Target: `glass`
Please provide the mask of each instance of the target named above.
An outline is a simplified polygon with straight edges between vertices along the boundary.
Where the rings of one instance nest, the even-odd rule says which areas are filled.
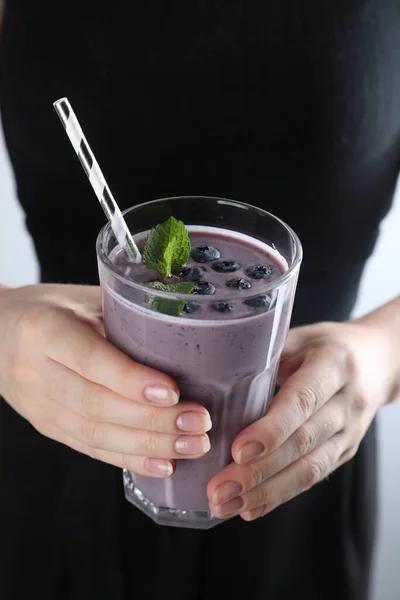
[[[136,239],[171,215],[183,221],[190,231],[208,231],[215,235],[213,245],[217,248],[224,234],[236,242],[259,250],[267,245],[273,261],[283,267],[276,279],[256,281],[252,291],[224,288],[222,302],[230,304],[233,310],[226,314],[209,310],[211,296],[195,295],[198,311],[194,315],[182,313],[178,316],[169,316],[152,309],[158,304],[149,300],[159,298],[185,305],[189,297],[155,290],[132,280],[118,269],[110,258],[117,248],[117,242],[109,224],[102,229],[96,241],[106,335],[111,342],[137,362],[151,366],[172,376],[178,383],[182,398],[200,403],[210,412],[213,427],[209,434],[212,449],[202,458],[193,460],[178,459],[175,473],[169,479],[157,479],[123,471],[126,499],[159,524],[206,529],[222,522],[210,513],[206,490],[209,480],[232,460],[230,445],[241,430],[264,415],[274,392],[278,362],[288,331],[302,253],[301,245],[295,233],[281,220],[261,209],[243,203],[212,197],[177,197],[153,201],[130,208],[124,214],[129,228]],[[244,293],[247,299],[263,298],[260,306],[252,307],[244,302]]]

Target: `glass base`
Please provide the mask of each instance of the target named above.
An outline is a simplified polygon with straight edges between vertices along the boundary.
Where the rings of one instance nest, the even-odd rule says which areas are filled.
[[[157,524],[184,528],[199,529],[209,529],[219,524],[224,522],[224,520],[218,519],[210,511],[191,510],[179,509],[164,507],[155,505],[147,498],[143,494],[135,485],[131,474],[128,470],[123,470],[123,480],[126,499],[137,508],[153,520]]]

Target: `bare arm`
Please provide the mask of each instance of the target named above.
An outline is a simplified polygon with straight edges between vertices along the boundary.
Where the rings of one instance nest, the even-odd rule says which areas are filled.
[[[391,349],[389,355],[393,356],[393,361],[392,365],[393,373],[393,392],[387,399],[387,403],[400,398],[400,302],[400,296],[374,310],[353,322],[366,325],[379,334],[382,339],[386,341],[386,345]],[[390,366],[388,363],[388,370]]]

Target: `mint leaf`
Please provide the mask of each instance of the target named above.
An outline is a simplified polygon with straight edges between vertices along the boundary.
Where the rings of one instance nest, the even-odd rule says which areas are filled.
[[[151,309],[165,314],[171,316],[179,316],[187,302],[184,301],[156,296],[149,294],[148,301],[149,299],[149,305]],[[181,282],[170,284],[165,284],[159,281],[153,281],[146,284],[151,288],[172,293],[189,294],[196,288],[196,284],[192,282]]]
[[[173,293],[186,294],[190,294],[196,287],[196,283],[192,282],[181,282],[166,284],[162,282],[158,281],[147,282],[146,286],[151,287],[151,288]]]
[[[174,275],[180,275],[182,268],[190,256],[191,246],[188,232],[183,222],[178,220],[174,219],[175,225],[175,230],[174,245],[171,260],[171,273]],[[185,291],[180,293],[186,293]]]
[[[158,225],[151,230],[144,245],[142,256],[143,263],[150,269],[155,270],[165,277],[170,277],[172,274],[179,275],[183,266],[188,259],[190,254],[190,239],[184,223],[171,216],[168,220],[163,223]]]

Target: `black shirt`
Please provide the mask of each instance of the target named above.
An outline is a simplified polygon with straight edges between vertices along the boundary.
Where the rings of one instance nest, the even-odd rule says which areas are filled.
[[[16,178],[18,194],[40,262],[42,282],[98,283],[93,241],[105,219],[51,106],[55,99],[68,95],[121,208],[163,196],[194,194],[222,196],[256,204],[283,218],[297,231],[305,250],[292,324],[349,318],[363,269],[374,246],[381,220],[389,209],[400,164],[400,7],[397,0],[349,0],[267,2],[259,0],[146,1],[140,2],[89,0],[9,0],[2,31],[0,63],[1,107],[6,140]],[[2,401],[0,412],[1,542],[4,556],[0,576],[0,597],[10,600],[32,595],[61,600],[116,600],[173,597],[177,600],[218,600],[222,597],[282,600],[293,598],[366,600],[374,535],[376,477],[373,424],[354,459],[321,484],[256,522],[244,523],[238,517],[207,532],[158,527],[124,500],[120,470],[77,454],[39,434]]]

